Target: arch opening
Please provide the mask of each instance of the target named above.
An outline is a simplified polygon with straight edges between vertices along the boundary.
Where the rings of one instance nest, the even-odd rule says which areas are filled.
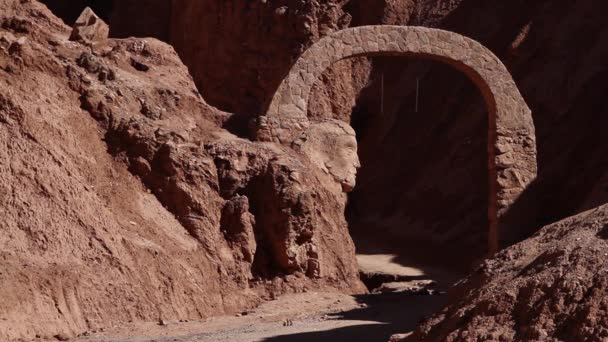
[[[441,286],[450,284],[465,274],[474,262],[484,257],[486,252],[488,195],[487,170],[487,135],[488,115],[484,99],[475,84],[459,71],[440,62],[408,57],[374,57],[369,85],[362,91],[352,113],[350,122],[357,134],[359,156],[361,161],[354,190],[348,194],[348,202],[345,214],[362,269],[362,278],[371,290],[379,285],[379,280],[368,274],[390,267],[421,279],[434,280]],[[380,110],[381,75],[383,70],[385,75],[384,115]],[[420,80],[419,108],[416,113],[416,79]]]
[[[536,153],[534,127],[530,111],[507,69],[495,55],[479,43],[455,33],[430,28],[398,26],[365,26],[339,31],[322,39],[303,54],[280,86],[270,104],[266,115],[259,118],[256,136],[258,140],[292,144],[296,136],[312,126],[307,117],[309,96],[314,83],[329,66],[336,62],[349,57],[386,55],[395,56],[411,56],[440,61],[458,69],[474,82],[484,97],[488,110],[487,134],[488,138],[487,159],[488,201],[488,254],[495,253],[499,248],[499,232],[500,218],[536,176]]]

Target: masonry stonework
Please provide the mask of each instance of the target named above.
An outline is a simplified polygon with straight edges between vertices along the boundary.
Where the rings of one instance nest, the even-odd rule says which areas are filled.
[[[399,26],[363,26],[335,32],[316,43],[299,58],[276,92],[266,114],[258,119],[256,135],[257,140],[291,144],[298,135],[310,125],[307,115],[309,97],[313,86],[331,64],[346,58],[360,56],[409,56],[434,60],[448,64],[466,74],[479,88],[487,105],[489,114],[489,128],[488,168],[490,185],[489,204],[489,248],[490,254],[498,250],[498,229],[509,229],[501,226],[500,219],[537,175],[535,131],[531,113],[509,72],[504,65],[492,52],[476,41],[455,33],[431,28]]]

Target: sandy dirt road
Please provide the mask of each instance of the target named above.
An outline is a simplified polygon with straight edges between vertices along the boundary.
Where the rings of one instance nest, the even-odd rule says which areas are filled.
[[[163,326],[159,322],[139,323],[129,323],[79,337],[75,341],[110,342],[192,342],[196,341],[223,342],[232,342],[333,341],[363,341],[368,342],[387,341],[392,334],[409,332],[423,319],[443,306],[448,298],[443,295],[416,295],[409,293],[388,293],[351,296],[342,294],[309,292],[280,297],[276,300],[264,303],[257,308],[239,315],[216,317],[201,321],[179,322],[166,322]],[[418,268],[404,266],[395,262],[395,258],[385,254],[362,255],[357,258],[363,271],[410,276],[415,279],[431,278]],[[441,280],[437,287],[444,289],[448,284]]]
[[[112,342],[118,341],[133,342],[178,342],[207,341],[211,342],[298,341],[387,341],[392,334],[406,332],[412,329],[425,316],[440,308],[444,304],[445,296],[414,296],[396,293],[360,296],[356,297],[338,294],[322,293],[307,293],[282,297],[275,301],[268,302],[240,317],[234,316],[215,317],[202,321],[180,322],[167,322],[164,326],[156,322],[132,324],[127,324],[77,338],[76,341]]]

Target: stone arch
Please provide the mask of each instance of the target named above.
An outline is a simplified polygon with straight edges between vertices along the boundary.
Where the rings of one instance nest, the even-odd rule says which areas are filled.
[[[307,117],[308,103],[312,87],[330,65],[342,59],[359,56],[411,56],[443,62],[466,74],[480,90],[488,108],[489,116],[488,138],[489,206],[489,253],[497,252],[499,245],[498,228],[500,219],[523,191],[537,176],[535,131],[531,113],[509,72],[499,58],[481,44],[460,34],[431,28],[401,26],[363,26],[336,32],[322,39],[307,50],[297,61],[276,92],[265,116],[259,117],[256,135],[257,140],[291,143],[297,135],[310,125]]]

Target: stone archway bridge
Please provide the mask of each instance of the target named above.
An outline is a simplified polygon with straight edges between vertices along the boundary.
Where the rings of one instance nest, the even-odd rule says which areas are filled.
[[[498,251],[498,231],[501,218],[518,197],[537,175],[535,130],[531,112],[520,93],[511,75],[502,62],[489,50],[479,43],[456,33],[431,28],[399,26],[363,26],[336,32],[322,39],[307,50],[297,61],[276,92],[265,116],[259,117],[256,135],[257,140],[290,144],[296,136],[310,126],[307,116],[309,98],[313,86],[329,66],[342,59],[359,56],[409,56],[438,61],[448,64],[467,75],[480,90],[488,108],[489,116],[488,138],[489,208],[489,253]]]

